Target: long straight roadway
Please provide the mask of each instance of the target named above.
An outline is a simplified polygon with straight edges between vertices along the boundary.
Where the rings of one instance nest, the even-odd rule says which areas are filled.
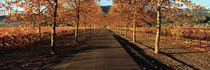
[[[78,53],[73,57],[67,57],[62,59],[61,62],[58,63],[50,67],[49,68],[49,69],[62,70],[140,70],[139,66],[138,65],[134,60],[124,49],[120,43],[116,40],[112,34],[112,33],[105,29],[101,29],[103,30],[100,30],[93,36],[85,43],[80,46],[81,47],[83,47],[82,51]]]

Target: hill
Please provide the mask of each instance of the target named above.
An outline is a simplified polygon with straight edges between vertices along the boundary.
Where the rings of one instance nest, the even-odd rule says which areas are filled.
[[[105,14],[108,14],[110,7],[111,6],[101,6],[102,9]]]
[[[5,18],[7,17],[5,16],[0,16],[0,22]]]

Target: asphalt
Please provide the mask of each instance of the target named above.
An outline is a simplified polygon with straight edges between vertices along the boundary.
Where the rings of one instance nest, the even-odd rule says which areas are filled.
[[[108,30],[102,29],[103,30],[99,30],[99,32],[93,36],[91,36],[91,38],[80,46],[81,47],[83,47],[83,49],[73,57],[69,57],[63,58],[61,62],[58,63],[53,65],[54,66],[49,67],[49,69],[58,70],[140,70],[140,69],[138,65],[134,60],[125,50],[122,46]]]

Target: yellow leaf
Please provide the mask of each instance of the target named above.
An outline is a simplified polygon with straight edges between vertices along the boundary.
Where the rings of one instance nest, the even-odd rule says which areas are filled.
[[[166,8],[169,8],[169,6],[166,6]]]

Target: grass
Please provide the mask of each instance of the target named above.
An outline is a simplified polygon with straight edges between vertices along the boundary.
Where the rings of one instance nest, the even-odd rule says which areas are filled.
[[[22,28],[18,27],[0,27],[0,47],[16,48],[17,47],[27,47],[27,46],[37,42],[39,41],[38,32],[39,34],[38,30],[38,27],[33,27],[35,28],[30,27],[26,27]],[[56,31],[57,36],[63,36],[65,35],[74,34],[75,27],[58,27],[57,26]],[[41,32],[42,35],[41,40],[49,40],[51,35],[51,27],[42,27]],[[79,35],[84,34],[84,29],[83,31],[84,27],[80,27],[79,30]],[[81,32],[83,33],[80,33]]]

